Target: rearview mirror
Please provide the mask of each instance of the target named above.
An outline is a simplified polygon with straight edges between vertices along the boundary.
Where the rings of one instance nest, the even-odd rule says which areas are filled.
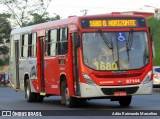
[[[156,57],[155,54],[155,48],[153,40],[152,42],[151,40],[152,44],[152,57],[155,58]]]
[[[151,34],[151,28],[149,26],[148,28],[150,35],[150,37],[152,49],[152,58],[155,58],[155,50],[153,38]]]
[[[78,33],[74,33],[73,35],[72,33],[72,42],[74,47],[76,48],[80,47],[80,35],[79,37]]]

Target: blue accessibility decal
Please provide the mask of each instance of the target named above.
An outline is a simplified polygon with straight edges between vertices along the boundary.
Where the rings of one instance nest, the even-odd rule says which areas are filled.
[[[126,39],[126,33],[124,32],[118,32],[116,36],[117,36],[117,40],[120,41],[125,41]]]

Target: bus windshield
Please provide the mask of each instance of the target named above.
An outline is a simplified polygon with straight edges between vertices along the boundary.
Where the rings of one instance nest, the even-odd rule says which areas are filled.
[[[149,54],[147,38],[147,33],[143,31],[139,32],[135,31],[123,32],[102,32],[97,32],[87,33],[83,33],[82,35],[83,53],[83,57],[84,63],[86,66],[95,70],[125,70],[138,69],[144,67],[148,62],[149,64]]]

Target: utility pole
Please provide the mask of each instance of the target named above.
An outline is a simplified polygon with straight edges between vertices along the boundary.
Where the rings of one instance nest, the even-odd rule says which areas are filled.
[[[82,15],[85,16],[86,16],[88,11],[87,9],[84,9],[80,11],[85,13]]]
[[[160,8],[157,8],[153,6],[148,5],[144,5],[145,7],[149,7],[154,8],[154,17],[158,19],[160,19]]]

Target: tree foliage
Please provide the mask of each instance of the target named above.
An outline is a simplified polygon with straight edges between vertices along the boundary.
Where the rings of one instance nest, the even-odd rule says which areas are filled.
[[[2,43],[4,39],[7,40],[9,40],[10,35],[11,27],[9,19],[11,15],[10,14],[2,13],[0,15],[0,43]]]
[[[0,66],[4,66],[9,64],[9,57],[5,57],[4,59],[0,59]]]
[[[8,9],[9,13],[13,14],[12,15],[12,19],[13,18],[15,22],[13,23],[21,27],[24,26],[40,23],[56,19],[56,18],[60,19],[59,15],[57,15],[53,17],[49,17],[49,12],[48,14],[47,9],[51,1],[52,0],[1,0],[0,3],[1,4],[5,5]]]
[[[45,22],[50,21],[56,20],[60,19],[60,16],[56,14],[53,14],[56,16],[52,17],[48,17],[49,15],[46,11],[46,14],[42,16],[36,13],[31,14],[32,18],[33,17],[32,21],[27,23],[27,25],[32,25]]]
[[[3,45],[4,46],[0,46],[0,51],[3,55],[7,55],[9,52],[9,48],[7,46]]]

